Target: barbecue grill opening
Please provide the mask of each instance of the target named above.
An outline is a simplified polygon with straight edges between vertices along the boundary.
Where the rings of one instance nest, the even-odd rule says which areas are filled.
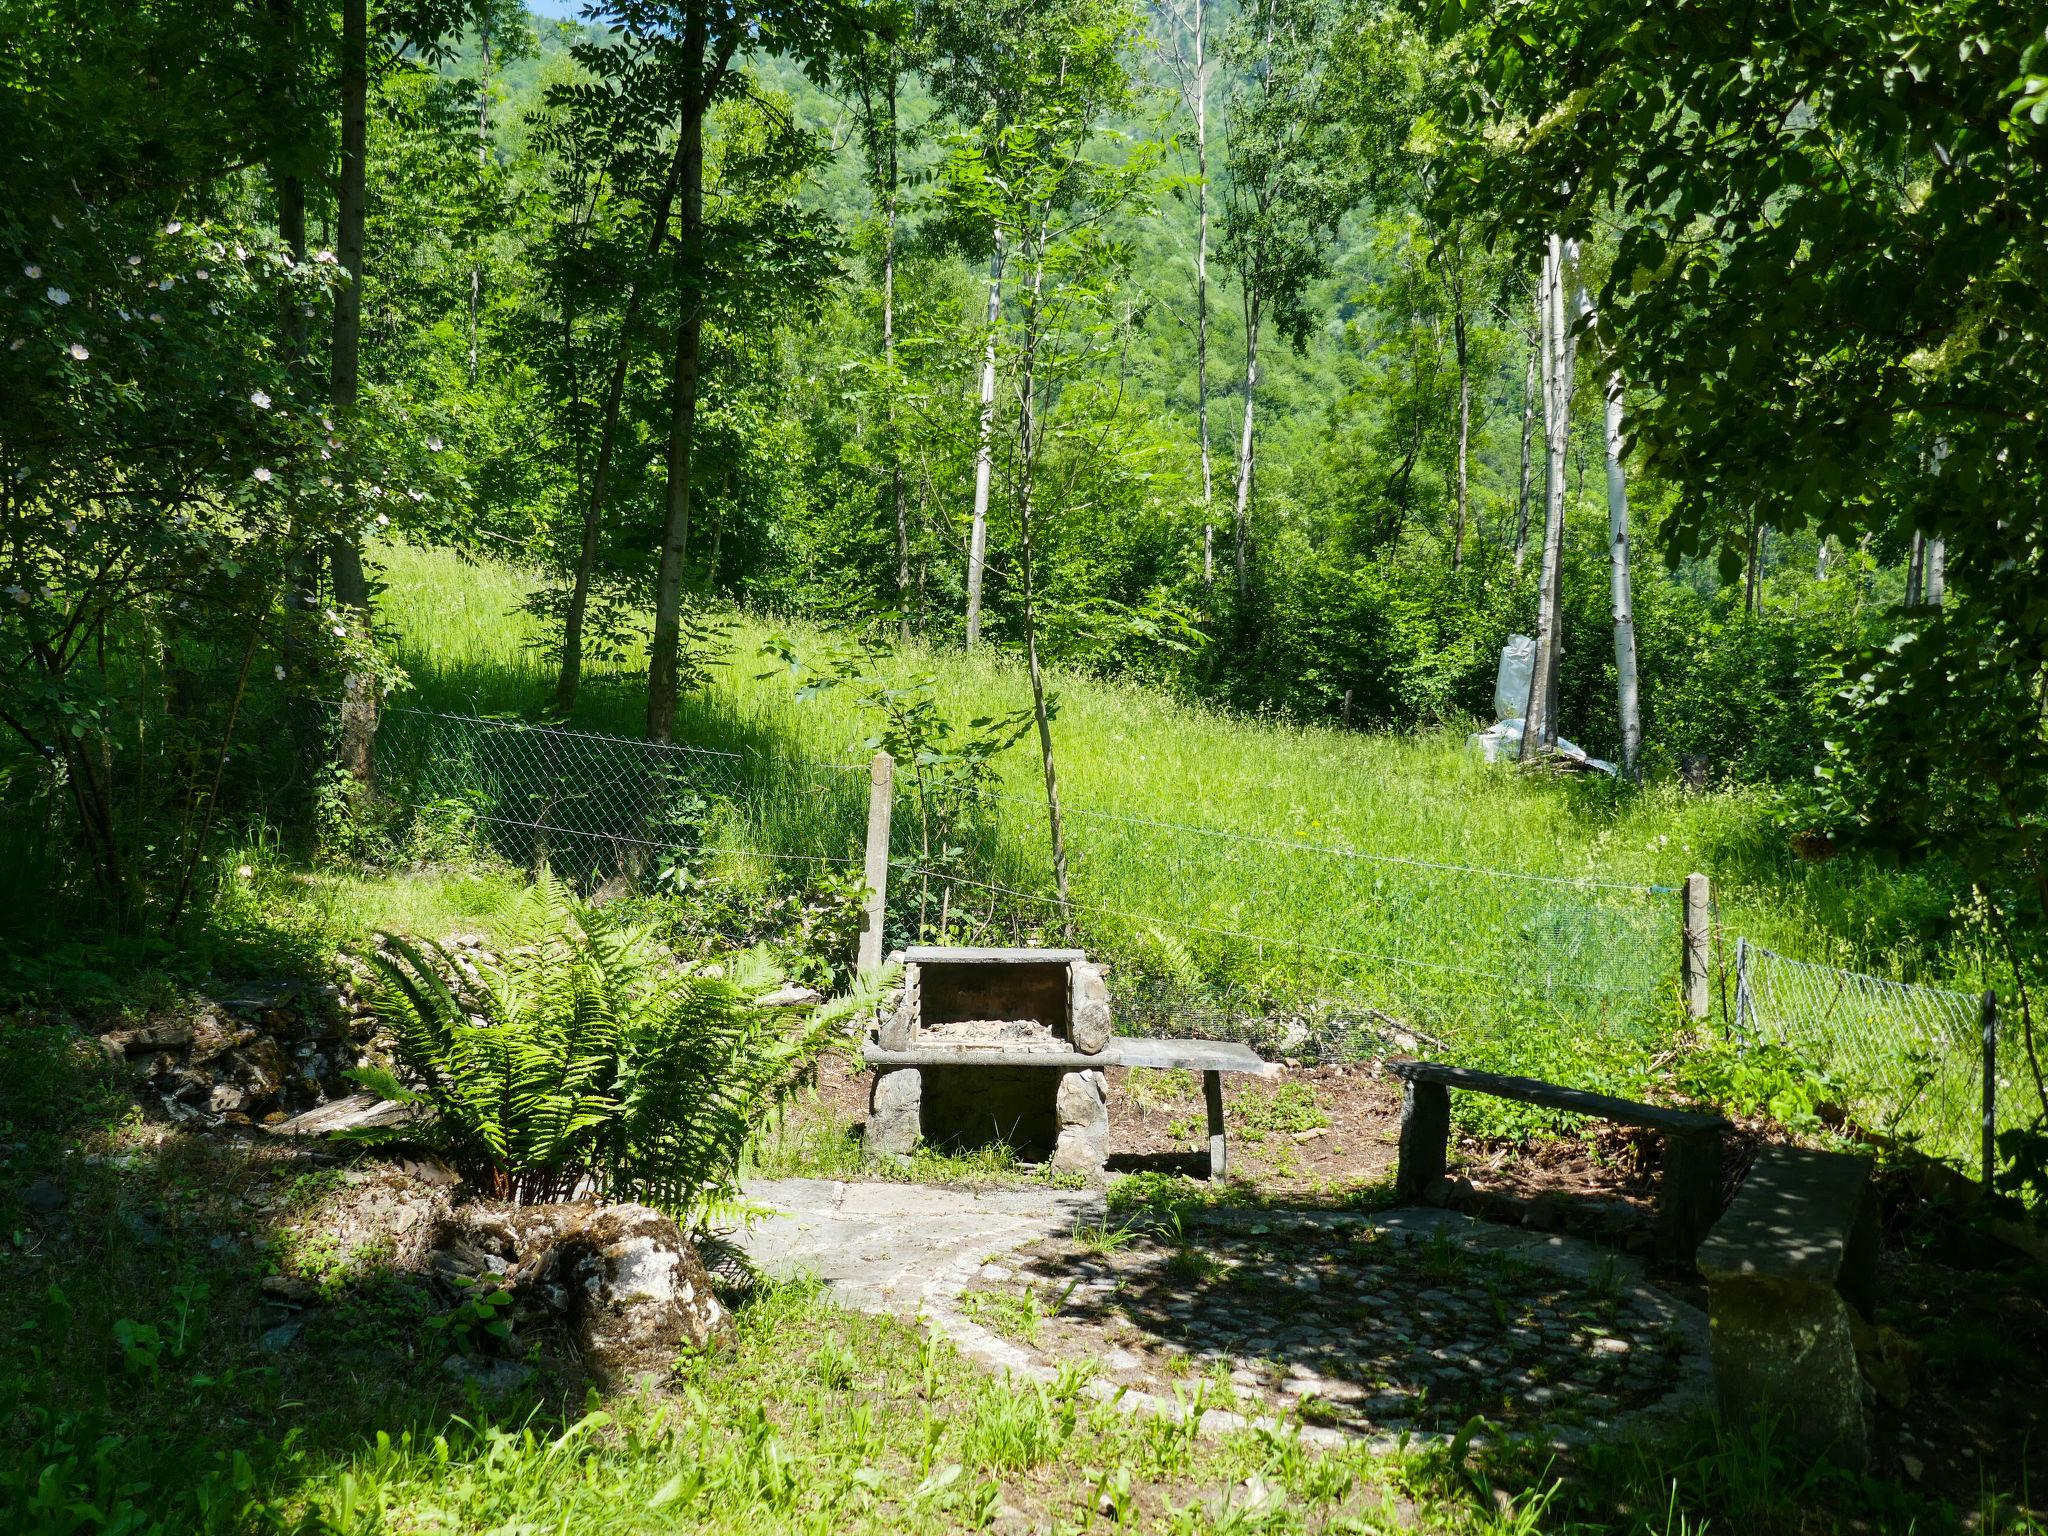
[[[990,964],[980,961],[924,960],[919,968],[921,1032],[931,1043],[980,1041],[995,1044],[1061,1043],[1070,1039],[1069,966],[1064,959]]]

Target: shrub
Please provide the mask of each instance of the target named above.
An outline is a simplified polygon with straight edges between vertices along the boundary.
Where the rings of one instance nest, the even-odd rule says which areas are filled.
[[[680,965],[643,929],[580,902],[558,881],[543,879],[520,898],[501,958],[452,951],[434,942],[387,935],[372,955],[378,1011],[392,1031],[404,1077],[368,1069],[358,1079],[384,1098],[432,1110],[425,1123],[352,1134],[358,1139],[427,1141],[443,1152],[464,1176],[500,1199],[562,1199],[586,1189],[606,1198],[637,1198],[686,1217],[733,1196],[741,1153],[749,1134],[776,1115],[826,1049],[849,1039],[848,1021],[868,998],[851,994],[805,1012],[756,1005],[781,977],[759,950],[731,956],[722,964]]]

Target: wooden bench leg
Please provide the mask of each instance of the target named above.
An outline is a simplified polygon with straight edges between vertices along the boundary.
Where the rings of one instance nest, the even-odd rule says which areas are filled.
[[[1207,1118],[1209,1150],[1209,1178],[1216,1182],[1225,1178],[1227,1158],[1221,1071],[1209,1070],[1202,1075]]]
[[[1405,1204],[1425,1201],[1428,1189],[1446,1173],[1449,1124],[1449,1089],[1438,1083],[1408,1081],[1404,1085],[1398,1163],[1395,1185],[1397,1199]]]
[[[1718,1202],[1721,1168],[1721,1134],[1717,1131],[1687,1134],[1667,1133],[1664,1139],[1664,1158],[1658,1216],[1658,1256],[1668,1263],[1690,1265],[1714,1221]]]

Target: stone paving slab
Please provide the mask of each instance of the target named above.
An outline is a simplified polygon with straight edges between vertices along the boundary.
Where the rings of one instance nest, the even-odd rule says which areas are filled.
[[[856,1309],[914,1317],[981,1364],[1025,1379],[1053,1382],[1060,1368],[1037,1351],[999,1337],[966,1315],[960,1299],[993,1262],[1031,1244],[1105,1222],[1108,1209],[1099,1190],[974,1189],[802,1179],[755,1182],[744,1190],[749,1201],[772,1212],[736,1240],[759,1268],[778,1278],[810,1273],[825,1281],[836,1301]],[[1558,1430],[1547,1437],[1559,1449],[1595,1436],[1605,1438],[1706,1407],[1712,1402],[1706,1315],[1647,1282],[1640,1262],[1575,1238],[1493,1226],[1438,1208],[1408,1208],[1373,1214],[1249,1209],[1202,1211],[1207,1226],[1268,1225],[1281,1219],[1315,1232],[1372,1226],[1401,1241],[1444,1241],[1468,1251],[1511,1258],[1578,1279],[1618,1287],[1634,1306],[1683,1339],[1678,1381],[1659,1402],[1616,1422]],[[1309,1444],[1368,1444],[1387,1450],[1429,1443],[1433,1434],[1376,1435],[1231,1412],[1091,1378],[1083,1390],[1121,1409],[1179,1419],[1198,1412],[1200,1433],[1217,1434],[1256,1427],[1296,1434]]]
[[[763,1272],[780,1279],[808,1273],[825,1282],[836,1301],[857,1310],[915,1315],[934,1281],[965,1259],[971,1274],[984,1259],[1106,1219],[1106,1203],[1100,1190],[1010,1189],[977,1190],[900,1183],[793,1179],[750,1182],[743,1192],[748,1201],[773,1213],[733,1240]]]

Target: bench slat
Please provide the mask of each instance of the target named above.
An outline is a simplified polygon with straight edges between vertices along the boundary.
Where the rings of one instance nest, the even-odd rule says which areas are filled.
[[[1071,1051],[1006,1049],[1001,1046],[950,1049],[922,1046],[900,1051],[884,1050],[871,1041],[863,1045],[862,1056],[867,1065],[889,1068],[987,1065],[1069,1069],[1096,1069],[1115,1066],[1167,1069],[1178,1068],[1259,1076],[1273,1076],[1280,1068],[1261,1059],[1250,1047],[1234,1042],[1125,1036],[1115,1036],[1100,1054],[1090,1055]]]
[[[1532,1079],[1419,1060],[1396,1060],[1386,1063],[1390,1070],[1407,1081],[1432,1083],[1670,1133],[1693,1134],[1727,1131],[1732,1124],[1721,1116],[1652,1105]]]

